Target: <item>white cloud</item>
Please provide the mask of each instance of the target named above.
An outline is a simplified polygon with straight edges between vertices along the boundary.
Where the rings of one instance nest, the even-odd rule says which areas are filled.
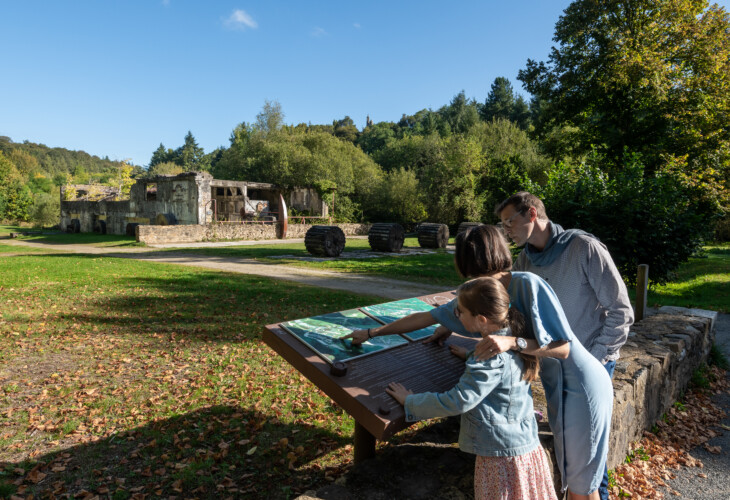
[[[320,38],[328,35],[328,34],[323,28],[319,27],[315,27],[311,32],[311,36],[315,38]]]
[[[170,4],[170,0],[162,0],[162,5],[166,7],[168,7]]]
[[[234,29],[238,29],[243,30],[247,28],[255,29],[259,26],[254,19],[247,13],[243,10],[239,9],[235,9],[232,13],[228,18],[224,20],[224,24],[227,28]]]
[[[361,25],[359,23],[355,23],[353,24],[354,28],[359,29],[361,28]]]

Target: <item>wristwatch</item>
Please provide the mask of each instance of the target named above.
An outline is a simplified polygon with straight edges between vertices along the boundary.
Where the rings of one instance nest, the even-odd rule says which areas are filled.
[[[517,337],[516,340],[517,348],[517,352],[520,352],[526,348],[527,348],[527,344],[526,339],[521,337]]]

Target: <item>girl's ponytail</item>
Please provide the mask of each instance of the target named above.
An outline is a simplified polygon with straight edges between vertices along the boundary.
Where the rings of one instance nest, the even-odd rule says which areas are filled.
[[[525,335],[525,320],[522,314],[515,308],[510,305],[507,319],[513,336],[526,338]],[[530,382],[537,380],[539,372],[539,363],[536,356],[526,354],[521,352],[519,355],[524,360],[525,370],[523,379]]]

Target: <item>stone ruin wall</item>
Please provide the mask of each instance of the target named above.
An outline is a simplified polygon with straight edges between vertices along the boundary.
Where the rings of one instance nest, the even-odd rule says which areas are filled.
[[[104,221],[107,234],[125,234],[128,224],[154,224],[158,217],[174,214],[177,224],[198,224],[205,219],[207,205],[210,199],[210,182],[212,178],[209,174],[193,172],[172,177],[159,176],[148,181],[139,181],[131,187],[129,200],[117,201],[61,201],[60,227],[64,231],[74,219],[79,221],[81,232],[92,232],[98,229],[98,221]],[[154,200],[147,190],[147,185],[155,185]]]
[[[278,239],[278,224],[247,223],[243,224],[214,224],[201,225],[183,225],[169,226],[141,225],[137,227],[136,240],[150,245],[172,243],[190,243],[212,241],[222,241]],[[346,236],[353,235],[367,235],[371,224],[344,223],[342,224],[334,224],[341,228]],[[311,224],[293,224],[289,223],[287,233],[287,239],[304,237]]]

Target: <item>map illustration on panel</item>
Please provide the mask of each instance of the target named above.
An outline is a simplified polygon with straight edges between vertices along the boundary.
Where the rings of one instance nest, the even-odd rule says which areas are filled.
[[[346,361],[407,343],[406,339],[398,335],[376,337],[365,342],[358,346],[353,346],[350,339],[341,339],[355,330],[379,327],[381,324],[365,314],[357,310],[348,310],[312,317],[285,322],[280,325],[290,333],[331,364],[337,361]]]
[[[386,324],[414,313],[419,312],[424,312],[433,309],[433,306],[428,304],[417,298],[412,298],[364,307],[360,309],[370,316]],[[404,334],[402,334],[410,340],[419,340],[427,337],[433,334],[438,325],[434,325],[429,327]]]

